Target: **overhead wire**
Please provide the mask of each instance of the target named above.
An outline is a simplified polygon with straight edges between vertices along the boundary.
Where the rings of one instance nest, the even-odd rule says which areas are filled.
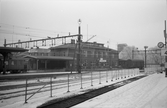
[[[12,42],[16,43],[20,41],[23,42],[29,40],[29,39],[20,40],[19,38],[19,37],[24,36],[26,36],[30,38],[30,40],[32,40],[31,37],[41,39],[45,39],[49,37],[58,37],[59,35],[58,33],[57,36],[55,32],[53,33],[47,34],[47,32],[40,31],[40,32],[33,30],[29,30],[29,28],[24,29],[26,28],[23,29],[23,30],[19,28],[19,29],[14,26],[10,27],[8,27],[0,25],[0,34],[4,34],[10,36],[10,37],[7,41],[9,42],[7,43],[14,43]],[[10,44],[8,45],[12,45],[12,46],[15,45],[27,48],[35,47],[39,47],[39,46],[41,47],[50,46],[50,47],[64,44],[68,43],[70,39],[68,38],[65,39],[65,38],[61,39],[58,39],[60,40],[56,42],[57,39],[54,39],[48,40],[43,43],[43,41],[35,41],[35,43],[33,42],[29,42],[14,44],[12,44],[14,45]],[[17,36],[17,38],[13,38],[15,36]],[[12,35],[12,39],[11,40],[11,35]],[[3,42],[2,40],[1,43]],[[19,40],[17,40],[18,38]],[[53,35],[50,35],[51,34]]]
[[[40,29],[29,27],[25,27],[21,26],[13,25],[8,24],[0,23],[0,27],[1,26],[7,27],[12,29],[13,26],[15,29],[22,29],[23,32],[23,30],[28,31],[26,30],[33,32],[39,32],[37,33],[42,32],[42,33],[45,32],[50,33],[48,32],[56,34],[54,33],[67,33],[67,34],[70,32],[56,31],[50,30]]]
[[[14,42],[12,41],[19,41],[17,40],[16,39],[16,38],[13,40],[13,37],[17,35],[18,36],[25,36],[30,38],[31,40],[31,37],[36,38],[40,38],[41,40],[41,38],[56,37],[61,36],[59,35],[65,33],[69,33],[69,32],[59,32],[59,33],[56,31],[46,30],[42,29],[38,29],[29,27],[25,27],[21,26],[13,25],[8,24],[0,23],[0,34],[5,34],[10,36],[11,34],[12,36],[12,40],[8,40],[13,42],[12,43]],[[53,46],[53,39],[51,42]],[[55,41],[54,44],[55,46]],[[71,34],[71,31],[70,33]],[[66,44],[66,41],[65,42]]]

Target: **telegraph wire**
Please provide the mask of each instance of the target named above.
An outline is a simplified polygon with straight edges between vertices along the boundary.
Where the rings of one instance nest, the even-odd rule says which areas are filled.
[[[23,36],[29,37],[30,39],[33,38],[37,38],[42,39],[40,38],[54,37],[58,37],[63,34],[64,35],[63,33],[67,33],[70,35],[71,33],[72,32],[68,33],[70,32],[60,32],[58,33],[55,31],[40,29],[33,28],[27,27],[25,27],[13,25],[8,24],[0,23],[0,34],[5,34],[11,36],[12,34],[12,44],[14,40],[15,41],[14,39],[13,41],[13,37],[17,35],[18,36],[20,37]],[[21,40],[23,41],[26,39]],[[18,41],[17,39],[16,42]],[[63,44],[63,39],[62,42]],[[29,40],[28,38],[27,40]]]
[[[36,31],[39,33],[40,32],[46,32],[55,33],[53,34],[58,33],[67,33],[68,35],[69,32],[58,31],[48,30],[44,29],[40,29],[29,27],[25,27],[21,26],[13,25],[2,23],[0,23],[1,28],[2,26],[7,27],[12,29],[12,27],[15,27],[15,29],[23,29],[25,31],[37,32]]]

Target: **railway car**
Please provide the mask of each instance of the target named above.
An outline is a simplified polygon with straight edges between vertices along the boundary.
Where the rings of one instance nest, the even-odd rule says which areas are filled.
[[[28,71],[27,70],[27,63],[25,58],[12,58],[6,61],[5,62],[6,71],[12,73],[20,73]],[[2,59],[0,59],[0,72],[3,72],[3,66]]]
[[[119,62],[118,63],[121,68],[129,69],[132,68],[139,68],[141,71],[144,67],[144,61],[142,60],[132,60],[128,59],[130,60],[125,60],[119,59]]]

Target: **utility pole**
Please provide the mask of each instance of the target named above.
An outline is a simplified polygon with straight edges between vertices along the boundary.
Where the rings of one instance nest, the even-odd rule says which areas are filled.
[[[81,51],[81,47],[80,49],[81,44],[80,46],[81,40],[81,32],[80,28],[81,30],[80,23],[81,25],[81,20],[79,18],[78,22],[79,26],[78,27],[78,52],[77,56],[78,54],[77,59],[77,69],[78,73],[81,73],[81,53],[80,55]]]
[[[111,66],[111,58],[109,56],[110,51],[109,50],[109,44],[110,44],[108,40],[107,42],[107,48],[108,52],[107,50],[108,56],[107,58],[106,56],[106,63],[108,68],[112,67]],[[107,61],[107,59],[108,59],[108,60]]]
[[[145,69],[146,67],[147,58],[146,54],[146,50],[148,47],[149,46],[144,46],[145,50]]]
[[[134,58],[134,49],[132,49],[132,61]]]
[[[165,77],[167,77],[167,54],[165,57]],[[164,32],[165,42],[165,49],[167,48],[166,45],[167,47],[166,42],[166,35],[167,37],[166,30],[166,19],[165,22],[165,28]]]
[[[4,39],[4,47],[6,47],[6,39]]]

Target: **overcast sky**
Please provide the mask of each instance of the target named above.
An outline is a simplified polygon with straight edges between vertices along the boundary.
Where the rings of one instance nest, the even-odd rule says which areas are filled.
[[[164,26],[164,21],[167,20],[167,0],[79,0],[58,0],[0,0],[0,21],[1,25],[0,32],[0,45],[2,46],[4,38],[6,38],[8,42],[14,42],[18,40],[18,39],[23,40],[30,39],[28,38],[36,39],[44,37],[45,38],[48,36],[38,34],[42,32],[40,30],[36,37],[16,35],[17,34],[8,33],[8,34],[1,29],[6,25],[6,30],[10,30],[13,25],[13,31],[14,33],[19,26],[24,28],[25,27],[34,28],[55,31],[55,34],[66,35],[70,32],[73,34],[78,34],[78,19],[81,19],[81,33],[84,35],[83,40],[85,41],[92,36],[97,35],[90,41],[96,41],[102,43],[107,44],[107,41],[111,41],[109,47],[115,49],[117,44],[122,43],[126,43],[130,46],[134,46],[140,49],[144,49],[145,45],[152,47],[157,46],[157,43],[161,41],[164,42],[164,32],[163,34]],[[31,30],[27,34],[32,34]],[[23,30],[19,30],[22,32]]]

